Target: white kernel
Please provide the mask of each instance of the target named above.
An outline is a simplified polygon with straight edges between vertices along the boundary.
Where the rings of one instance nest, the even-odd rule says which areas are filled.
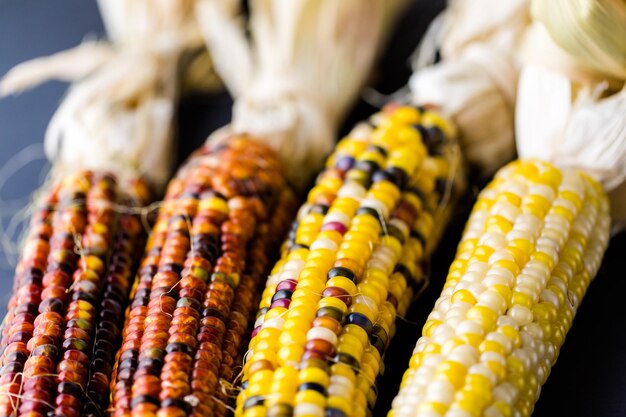
[[[526,307],[519,305],[513,305],[513,307],[509,310],[508,315],[514,319],[518,324],[518,325],[522,326],[529,323],[533,320],[533,316],[532,312]]]
[[[456,333],[460,336],[467,334],[484,335],[484,331],[482,327],[476,322],[472,320],[465,320],[457,326]]]
[[[512,346],[512,341],[508,338],[502,334],[498,332],[490,332],[485,338],[485,340],[493,341],[493,342],[497,343],[503,347],[505,352],[509,352],[511,350]]]
[[[522,226],[519,228],[513,228],[508,234],[507,232],[506,238],[509,242],[514,240],[517,239],[522,239],[527,240],[532,242],[534,240],[535,234],[535,233],[528,230],[524,227]]]
[[[512,384],[508,383],[503,383],[494,388],[493,393],[494,398],[499,401],[502,401],[508,404],[513,404],[517,399],[518,395],[518,391]]]
[[[481,294],[487,290],[487,288],[483,283],[479,282],[475,282],[468,286],[467,289],[477,300],[479,298]]]
[[[485,377],[489,379],[493,386],[497,383],[497,377],[490,368],[486,365],[482,363],[477,363],[472,366],[467,372],[471,375],[480,375]]]
[[[389,222],[389,224],[394,226],[398,228],[401,232],[405,239],[408,238],[410,231],[409,226],[403,221],[397,218],[392,218]]]
[[[469,369],[473,365],[477,362],[478,358],[478,354],[475,348],[467,345],[461,345],[452,351],[448,356],[449,360],[460,364]]]
[[[334,345],[338,344],[337,343],[337,337],[335,333],[331,330],[325,327],[312,327],[307,333],[307,340],[311,340],[318,339],[325,340],[329,342]]]
[[[495,251],[489,258],[489,264],[492,264],[498,261],[502,260],[515,261],[514,257],[513,256],[509,251],[502,249]]]
[[[294,259],[289,261],[284,264],[283,269],[285,271],[300,271],[304,266],[304,260]]]
[[[480,283],[484,275],[480,272],[476,271],[467,271],[461,276],[460,281],[476,283]]]
[[[353,198],[354,199],[359,200],[365,197],[367,192],[365,188],[361,184],[351,181],[344,183],[338,192],[338,196],[341,197]]]
[[[323,222],[325,224],[331,222],[337,222],[342,224],[346,226],[349,226],[351,222],[351,218],[346,215],[346,214],[338,212],[329,212],[329,213],[325,215]]]
[[[531,289],[533,293],[535,293],[538,295],[541,290],[542,286],[540,281],[541,280],[531,275],[525,274],[520,274],[516,281],[516,287],[527,287]]]
[[[288,279],[293,280],[297,280],[298,274],[299,276],[299,271],[293,270],[285,270],[279,274],[275,274],[279,277],[277,283]]]
[[[554,190],[550,187],[546,185],[542,184],[532,184],[528,190],[528,194],[533,195],[537,195],[541,196],[545,198],[551,202],[554,200],[555,196]]]
[[[361,201],[361,207],[368,207],[373,209],[377,211],[382,218],[387,219],[389,215],[389,211],[385,205],[380,201],[373,198],[368,197]]]
[[[469,272],[475,273],[481,276],[484,276],[488,270],[489,269],[489,265],[485,262],[479,261],[475,261],[477,262],[473,262],[469,265],[468,266],[466,270]]]
[[[488,290],[483,292],[478,299],[477,305],[485,306],[495,312],[499,315],[503,313],[507,307],[506,300],[497,292],[492,290]]]
[[[546,289],[541,292],[540,296],[540,300],[543,302],[547,302],[555,306],[556,310],[560,308],[560,304],[559,299],[553,291]]]
[[[311,246],[310,250],[323,249],[327,249],[336,252],[338,248],[337,244],[333,241],[327,238],[319,238],[315,240]]]
[[[324,417],[324,409],[314,404],[310,403],[301,403],[296,405],[294,409],[294,416],[320,417]]]
[[[445,416],[448,417],[473,417],[473,415],[466,411],[461,409],[462,408],[455,408],[455,404],[453,402],[453,404],[446,414]]]
[[[263,324],[262,328],[269,328],[282,329],[284,324],[284,319],[280,317],[277,317],[266,320]]]
[[[430,401],[435,401],[440,402],[445,404],[449,404],[453,400],[455,392],[455,388],[449,381],[441,379],[436,379],[431,382],[427,387],[426,398],[434,398]]]
[[[507,315],[503,315],[503,316],[498,317],[497,324],[498,327],[506,326],[510,326],[516,329],[518,329],[519,326],[516,320],[511,317]]]
[[[522,362],[524,369],[525,372],[528,372],[531,368],[532,362],[531,364],[531,359],[529,354],[529,350],[525,348],[515,349],[510,355],[516,358],[521,362]]]
[[[539,277],[549,277],[551,272],[549,266],[544,263],[538,260],[529,260],[524,267],[523,272],[527,274],[532,275]]]
[[[480,362],[496,362],[503,366],[506,366],[506,361],[505,357],[500,354],[496,352],[490,351],[482,353],[482,354],[480,358]]]
[[[517,217],[522,211],[516,206],[506,201],[498,201],[492,206],[490,211],[492,215],[498,215],[504,218],[510,222],[514,222]]]
[[[487,273],[487,277],[496,275],[504,278],[508,284],[509,285],[510,285],[514,282],[515,278],[514,274],[509,270],[505,268],[501,267],[492,267]]]
[[[557,197],[554,202],[553,205],[559,207],[563,207],[569,211],[574,215],[576,215],[578,210],[577,211],[576,207],[573,202],[565,198],[561,197]]]
[[[479,246],[485,246],[490,247],[496,250],[504,248],[506,245],[506,238],[498,233],[492,232],[483,233],[480,237],[479,242]]]

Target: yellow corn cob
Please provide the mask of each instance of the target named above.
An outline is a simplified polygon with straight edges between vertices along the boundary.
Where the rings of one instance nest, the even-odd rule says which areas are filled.
[[[549,164],[536,161],[517,161],[500,170],[491,184],[481,193],[470,217],[442,293],[424,327],[422,336],[418,341],[389,416],[394,417],[418,416],[423,417],[525,417],[529,416],[554,363],[583,295],[598,269],[609,238],[609,205],[601,186],[583,173],[570,170],[562,171]]]
[[[238,398],[236,415],[248,417],[258,416],[357,417],[369,415],[376,398],[375,379],[382,370],[382,357],[394,332],[394,322],[397,315],[405,313],[411,299],[427,282],[423,267],[440,234],[445,215],[441,208],[455,184],[455,171],[448,125],[436,113],[422,109],[390,106],[372,118],[373,125],[362,124],[339,143],[300,211],[280,260],[275,266],[264,290],[243,373],[243,389]]]

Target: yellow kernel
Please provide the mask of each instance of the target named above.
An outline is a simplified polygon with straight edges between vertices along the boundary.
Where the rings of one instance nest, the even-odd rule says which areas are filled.
[[[472,258],[478,261],[485,262],[487,262],[490,256],[494,253],[494,249],[488,246],[479,246],[474,249],[474,250],[472,254]]]
[[[405,124],[412,125],[416,124],[420,122],[420,114],[418,110],[412,107],[403,106],[397,108],[390,116],[392,122],[397,122]]]
[[[354,383],[356,379],[356,375],[353,368],[343,363],[336,363],[331,366],[331,375],[338,375],[346,377],[351,383]]]
[[[522,376],[525,375],[525,368],[522,361],[521,361],[517,358],[513,356],[509,356],[506,358],[507,366],[507,371],[512,375],[518,375]]]
[[[265,315],[265,321],[274,318],[281,316],[287,312],[287,309],[283,307],[277,307],[270,309]]]
[[[485,331],[486,332],[490,331],[496,327],[497,313],[485,306],[478,305],[471,308],[467,313],[467,318],[474,321],[478,322]]]
[[[259,351],[264,350],[278,350],[278,349],[280,345],[278,340],[274,339],[263,339],[259,341],[255,347],[255,349]]]
[[[448,409],[448,405],[443,403],[435,402],[423,402],[418,405],[417,411],[417,415],[429,413],[432,414],[433,412],[442,415],[446,413]]]
[[[353,324],[349,324],[344,326],[341,338],[348,337],[354,338],[359,341],[361,346],[366,346],[368,342],[368,335],[366,331],[361,327],[357,325]]]
[[[438,127],[443,131],[446,136],[450,138],[455,136],[455,132],[453,127],[451,123],[445,119],[437,112],[426,111],[422,116],[422,123],[427,126],[434,126]]]
[[[493,340],[484,340],[479,347],[480,352],[495,352],[500,354],[504,356],[506,353],[505,347],[499,343]]]
[[[453,303],[460,302],[464,302],[472,304],[475,304],[477,300],[476,299],[473,295],[472,293],[465,289],[460,289],[462,290],[455,291],[452,296],[451,298],[451,302]]]
[[[502,416],[503,417],[512,417],[513,415],[513,411],[510,405],[507,403],[503,401],[496,401],[494,404],[495,408],[499,411]]]
[[[515,328],[511,326],[506,325],[504,326],[500,326],[497,331],[502,334],[513,342],[513,346],[514,348],[518,348],[521,344],[521,337],[519,333]]]
[[[351,410],[352,406],[351,402],[347,399],[342,398],[337,396],[329,396],[327,400],[327,408],[334,408],[338,409],[343,412],[347,415],[351,415]]]
[[[495,262],[494,262],[492,266],[495,267],[501,267],[507,269],[511,272],[516,276],[519,274],[520,270],[519,266],[513,261],[508,260],[504,259],[501,259]]]
[[[486,225],[486,232],[508,233],[513,227],[512,223],[505,218],[499,215],[496,215],[488,218]]]
[[[506,375],[507,371],[505,366],[501,363],[494,361],[487,361],[486,364],[498,379],[499,380],[503,380]]]
[[[244,412],[243,417],[265,417],[266,415],[266,407],[262,405],[259,405],[249,408]]]
[[[551,271],[554,267],[554,263],[552,258],[547,254],[543,252],[534,252],[531,256],[531,260],[536,260],[542,263],[548,267]]]
[[[313,404],[323,409],[326,403],[326,397],[321,393],[314,390],[307,390],[299,391],[296,395],[295,400],[297,404],[301,404],[306,403]]]
[[[505,201],[512,204],[518,207],[521,203],[521,197],[511,192],[505,191],[498,195],[499,196],[495,199],[498,201]]]
[[[523,306],[527,308],[531,309],[534,303],[534,300],[528,295],[524,293],[520,292],[514,292],[511,301],[512,304],[515,304]]]
[[[444,377],[448,381],[455,387],[459,390],[463,385],[464,381],[467,370],[463,365],[457,362],[446,360],[440,364],[437,368],[436,373],[436,378]]]

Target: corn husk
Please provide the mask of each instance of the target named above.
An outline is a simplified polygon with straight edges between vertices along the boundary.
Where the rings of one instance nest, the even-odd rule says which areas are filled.
[[[73,49],[22,63],[5,75],[0,84],[0,94],[5,95],[19,92],[51,79],[57,79],[74,82],[49,124],[45,138],[45,151],[56,172],[83,169],[107,170],[123,177],[143,176],[155,189],[161,190],[168,180],[173,160],[173,126],[176,102],[180,92],[182,73],[202,86],[215,81],[205,75],[211,72],[195,17],[195,0],[100,0],[99,5],[110,41],[88,41]]]
[[[413,103],[435,105],[456,123],[459,131],[459,139],[467,161],[477,169],[483,178],[488,176],[514,155],[514,112],[519,65],[515,51],[529,19],[528,0],[513,0],[502,2],[495,2],[487,0],[455,0],[450,3],[446,12],[432,24],[414,59],[414,72],[409,84]],[[441,61],[433,64],[436,50],[440,51]]]
[[[536,0],[532,2],[533,25],[528,28],[523,45],[524,66],[519,85],[516,120],[517,146],[520,157],[540,157],[561,166],[583,169],[602,183],[611,196],[613,221],[618,226],[626,225],[626,85],[626,3],[618,0]]]
[[[201,0],[198,9],[198,16],[217,71],[235,100],[231,125],[211,137],[208,141],[218,141],[225,137],[224,132],[249,134],[268,144],[280,154],[291,182],[302,189],[321,167],[325,157],[332,149],[339,124],[366,79],[392,16],[404,1],[397,0],[252,0],[249,28],[252,34],[251,39],[246,36],[245,27],[238,9],[239,1]]]

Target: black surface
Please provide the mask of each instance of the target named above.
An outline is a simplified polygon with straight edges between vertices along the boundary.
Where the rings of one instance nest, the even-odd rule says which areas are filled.
[[[626,233],[613,239],[602,268],[584,300],[556,365],[533,415],[537,417],[626,417],[626,312],[625,306],[626,288],[621,255],[626,250]],[[76,0],[0,0],[0,75],[22,60],[54,52],[77,44],[87,34],[101,34],[102,27],[94,1]],[[0,206],[3,227],[8,226],[6,212],[11,212],[14,206],[23,208],[41,180],[44,162],[40,159],[29,164],[9,177],[6,162],[23,148],[39,149],[46,125],[66,87],[60,83],[50,83],[31,92],[0,100],[0,168],[0,192],[3,202]],[[439,293],[471,204],[471,196],[461,206],[432,263],[432,283],[404,320],[399,320],[397,335],[386,357],[387,372],[379,385],[380,395],[375,417],[384,416],[394,395],[424,321]],[[410,72],[404,62],[416,45],[426,25],[443,5],[443,0],[416,0],[398,27],[398,32],[392,41],[372,82],[381,91],[389,93],[403,85]],[[195,97],[185,100],[180,109],[179,130],[183,139],[179,148],[179,159],[183,158],[201,142],[214,129],[228,120],[230,113],[230,98],[224,94],[213,97]],[[0,314],[4,314],[12,277],[10,262],[16,259],[9,250],[0,251]],[[350,117],[350,122],[366,116],[374,109],[361,102]]]

